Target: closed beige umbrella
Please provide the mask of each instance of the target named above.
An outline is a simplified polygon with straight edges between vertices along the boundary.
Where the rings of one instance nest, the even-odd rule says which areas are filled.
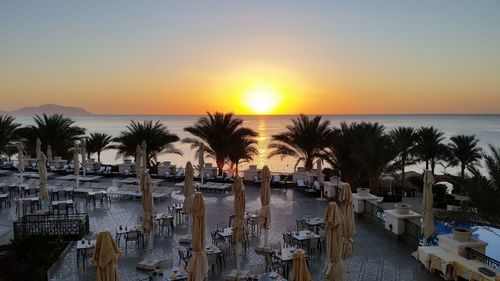
[[[339,207],[342,218],[342,259],[349,259],[353,254],[353,240],[352,238],[355,233],[355,224],[353,208],[352,195],[351,188],[349,184],[345,184],[342,189],[339,200]]]
[[[75,143],[74,147],[73,156],[74,173],[77,177],[79,174],[79,149],[77,144]]]
[[[38,160],[39,168],[38,170],[39,174],[40,195],[40,199],[43,200],[47,200],[48,198],[48,193],[46,188],[47,178],[47,158],[43,152],[41,152],[40,151]]]
[[[142,155],[142,150],[141,145],[137,145],[136,147],[135,164],[135,171],[137,178],[140,178],[141,176]]]
[[[81,145],[81,149],[82,165],[82,172],[84,179],[86,176],[86,166],[87,158],[86,160],[87,155],[86,150],[86,141],[83,139],[80,144]]]
[[[93,265],[96,266],[96,281],[119,281],[119,276],[117,271],[116,264],[121,254],[121,252],[119,248],[116,244],[110,233],[108,231],[99,233],[97,239],[92,260]]]
[[[192,164],[188,161],[186,164],[185,173],[184,188],[183,193],[184,191],[184,202],[183,204],[184,212],[189,214],[191,211],[193,198],[194,190],[193,183],[194,179],[194,170]]]
[[[425,239],[429,238],[435,233],[435,229],[433,209],[433,192],[432,188],[435,181],[432,174],[429,170],[424,170],[424,176],[423,183],[424,181],[423,194],[423,235]]]
[[[152,217],[154,212],[153,207],[153,201],[151,183],[152,181],[150,176],[146,170],[141,173],[140,186],[142,193],[142,201],[144,213],[141,226],[143,233],[148,233],[152,232],[151,226],[152,224]]]
[[[292,270],[291,281],[312,281],[312,280],[307,264],[305,256],[304,251],[300,249],[296,249],[293,255],[293,263]]]
[[[41,150],[41,141],[38,137],[36,140],[36,158],[39,159]]]
[[[147,170],[147,164],[148,160],[147,155],[147,144],[145,140],[143,140],[141,146],[142,150],[141,154],[142,164],[142,168],[143,170]]]
[[[192,233],[192,245],[193,253],[191,257],[187,267],[188,277],[188,281],[203,281],[207,276],[208,270],[208,266],[206,253],[205,240],[205,209],[203,197],[200,192],[196,192],[193,199],[192,214],[193,218]]]
[[[246,240],[245,229],[245,225],[244,221],[246,201],[244,187],[241,177],[237,175],[235,179],[234,186],[234,206],[235,222],[233,226],[233,240],[236,244],[236,252],[237,256],[236,260],[237,264],[237,270],[238,272],[241,268],[242,243]]]
[[[24,179],[23,175],[24,169],[24,147],[22,143],[21,142],[17,144],[18,150],[18,164],[17,168],[21,175],[20,178],[20,183],[23,184],[23,179]]]
[[[204,182],[204,167],[205,163],[204,156],[204,144],[202,143],[201,142],[198,154],[198,158],[200,170],[199,173],[200,173],[201,183],[202,185]]]
[[[262,230],[263,228],[265,232],[264,241],[264,248],[266,248],[268,244],[268,231],[270,227],[271,223],[270,200],[270,189],[271,173],[267,165],[262,168],[261,174],[261,182],[260,197],[262,208],[261,206],[259,217],[259,225]]]
[[[340,261],[341,253],[342,223],[342,219],[339,208],[335,202],[331,202],[328,206],[324,219],[325,223],[327,245],[326,250],[327,254],[329,258],[329,263],[326,269],[325,274],[326,280],[335,281],[340,280]]]
[[[51,145],[48,145],[47,148],[47,161],[50,163],[53,159]]]

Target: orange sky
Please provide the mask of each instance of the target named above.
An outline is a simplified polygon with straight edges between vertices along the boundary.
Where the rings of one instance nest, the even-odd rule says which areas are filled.
[[[500,113],[500,4],[493,2],[466,3],[425,1],[412,3],[387,1],[376,4],[370,1],[344,4],[321,1],[311,4],[301,1],[291,1],[284,5],[262,1],[247,3],[219,0],[217,5],[180,1],[168,3],[162,1],[140,4],[132,2],[95,9],[103,3],[90,1],[76,4],[46,1],[23,6],[12,1],[0,10],[0,33],[5,39],[0,46],[0,110],[13,110],[24,106],[51,103],[83,107],[95,114],[202,114],[207,111],[232,111],[238,114],[255,114],[257,109],[249,107],[248,92],[263,86],[271,89],[276,102],[272,114],[334,114],[405,113]]]

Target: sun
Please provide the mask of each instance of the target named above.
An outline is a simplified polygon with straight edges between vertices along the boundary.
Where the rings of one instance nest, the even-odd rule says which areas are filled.
[[[249,110],[255,114],[269,114],[274,112],[279,104],[280,97],[280,93],[274,87],[267,85],[257,85],[259,86],[254,86],[244,91],[243,99],[243,103]]]

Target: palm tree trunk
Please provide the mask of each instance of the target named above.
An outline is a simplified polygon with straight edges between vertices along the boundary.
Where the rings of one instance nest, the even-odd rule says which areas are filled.
[[[306,171],[309,171],[313,169],[313,160],[312,158],[308,158],[305,160],[304,167]]]
[[[216,159],[216,163],[218,168],[218,176],[222,176],[223,174],[224,162],[223,158],[222,160],[218,159],[217,161]]]
[[[465,177],[465,168],[466,168],[464,163],[461,163],[461,178],[464,179]]]
[[[434,177],[435,165],[435,161],[433,160],[432,159],[430,164],[431,166],[431,172]]]
[[[430,169],[429,168],[429,160],[424,161],[426,162],[426,170]]]
[[[97,151],[97,154],[98,162],[100,162],[100,157],[101,151]]]

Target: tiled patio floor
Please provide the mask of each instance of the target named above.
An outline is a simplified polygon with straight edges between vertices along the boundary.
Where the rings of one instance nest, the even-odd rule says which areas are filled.
[[[440,280],[435,276],[430,274],[410,256],[413,249],[389,236],[380,228],[361,218],[356,218],[357,230],[355,237],[355,254],[349,264],[349,280]],[[282,241],[282,235],[288,225],[294,225],[297,218],[304,216],[323,216],[327,201],[319,201],[294,190],[272,189],[271,201],[272,215],[272,227],[268,237],[270,241]],[[77,199],[79,203],[79,210],[89,212],[91,236],[100,231],[107,230],[114,234],[119,225],[137,225],[142,212],[141,200],[114,200],[109,207],[93,207],[87,210],[84,200]],[[207,231],[211,230],[219,223],[227,223],[233,207],[233,196],[229,194],[204,193],[207,213]],[[81,264],[77,267],[75,246],[73,246],[56,268],[54,277],[58,280],[72,281],[95,280],[95,270],[91,265],[84,269]],[[153,256],[160,258],[172,258],[177,265],[179,259],[177,253],[177,248],[183,248],[178,242],[180,237],[187,233],[187,222],[177,224],[173,235],[155,237]],[[118,268],[121,280],[136,280],[146,275],[136,271],[135,267],[138,262],[143,259],[146,251],[142,248],[137,252],[133,246],[120,258]],[[260,244],[263,240],[263,235],[250,237],[250,249],[245,252],[243,259],[243,268],[248,268],[249,264],[265,263],[263,256],[255,253],[253,247]],[[259,188],[248,184],[246,189],[247,205],[247,211],[253,212],[260,208],[259,194]],[[327,256],[323,253],[319,258],[311,259],[310,268],[313,280],[323,280],[322,273],[326,263]],[[172,198],[155,203],[156,212],[163,212],[167,210],[167,206],[177,203],[182,203],[183,197],[179,190]],[[14,210],[1,209],[0,225],[4,231],[15,218]],[[234,255],[227,258],[227,263],[220,276],[211,275],[209,280],[224,280],[223,276],[236,267]],[[211,234],[207,233],[207,242]]]

